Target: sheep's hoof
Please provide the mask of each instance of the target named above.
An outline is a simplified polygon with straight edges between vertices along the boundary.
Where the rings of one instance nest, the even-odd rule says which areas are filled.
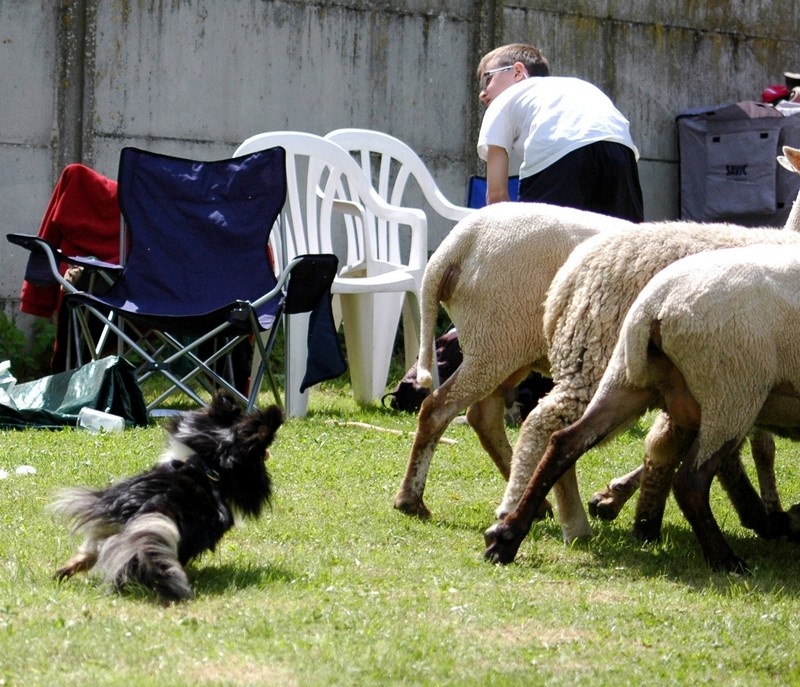
[[[758,536],[768,540],[773,540],[785,537],[791,540],[793,531],[800,522],[800,520],[794,523],[791,512],[778,511],[767,514],[765,519],[761,519],[755,522],[746,522],[742,519],[742,525],[755,531]]]
[[[541,520],[550,519],[554,518],[554,512],[553,507],[549,500],[545,499],[540,506],[534,516],[534,520]]]
[[[497,523],[486,530],[484,534],[484,539],[486,547],[484,554],[484,559],[494,564],[508,564],[514,561],[518,550],[524,537],[519,534],[515,529],[502,522]]]
[[[604,489],[595,493],[588,501],[588,509],[591,517],[608,521],[614,520],[619,514],[622,508],[639,487],[639,479],[631,479],[629,475],[612,480]]]
[[[791,542],[800,543],[800,504],[795,504],[786,513],[789,521],[788,528],[787,537]]]
[[[591,517],[602,520],[609,521],[614,520],[618,516],[625,501],[619,503],[613,490],[607,487],[605,490],[596,492],[588,501],[588,510]]]
[[[634,522],[633,529],[633,536],[639,541],[646,543],[655,543],[660,541],[661,537],[661,519],[638,519]]]
[[[394,508],[405,514],[427,520],[431,517],[431,512],[426,506],[421,498],[410,496],[401,492],[396,495],[394,502]]]
[[[749,575],[751,572],[746,562],[731,552],[725,552],[718,555],[707,555],[706,559],[710,567],[715,571],[724,572],[741,575]]]

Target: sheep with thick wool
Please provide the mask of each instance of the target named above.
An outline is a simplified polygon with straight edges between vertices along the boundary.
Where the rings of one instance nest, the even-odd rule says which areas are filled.
[[[699,224],[687,222],[667,222],[637,225],[626,231],[592,238],[577,247],[552,282],[545,307],[544,328],[549,341],[549,357],[554,387],[523,422],[513,453],[510,477],[497,516],[501,519],[514,510],[547,446],[550,435],[580,418],[596,390],[614,348],[623,318],[640,291],[655,274],[673,262],[693,254],[736,246],[754,246],[766,243],[800,245],[800,233],[773,229],[750,229],[723,224]],[[562,490],[570,500],[567,512],[573,517],[565,519],[562,509],[561,493],[557,491],[556,496],[565,541],[591,535],[592,531],[580,498],[574,470],[570,470],[562,481]],[[647,452],[663,450],[657,438],[649,437]]]
[[[422,498],[435,446],[452,420],[466,408],[468,421],[503,476],[507,480],[512,451],[504,426],[505,396],[534,369],[548,375],[549,369],[542,323],[545,294],[551,280],[575,246],[598,232],[635,226],[627,221],[574,209],[534,203],[503,203],[482,208],[459,222],[432,255],[426,267],[421,290],[421,337],[417,376],[420,385],[431,387],[433,379],[435,327],[440,301],[458,330],[463,361],[454,374],[422,402],[414,442],[405,475],[395,499],[396,509],[425,518],[431,515]]]
[[[641,465],[625,475],[612,479],[605,488],[593,494],[589,501],[589,509],[592,516],[611,521],[617,516],[623,506],[639,487],[645,466]],[[772,462],[774,458],[774,443],[770,433],[757,430],[750,436],[760,484],[762,485],[762,498],[767,511],[771,513],[778,513],[782,511],[778,492],[774,482],[774,472]],[[783,147],[783,156],[778,156],[778,161],[783,168],[795,174],[800,174],[800,151],[789,147]],[[785,228],[794,231],[800,231],[800,204],[796,201],[786,222]],[[656,437],[670,431],[669,417],[661,416],[656,419],[654,428],[649,436]]]
[[[656,405],[665,409],[674,430],[672,441],[674,450],[661,455],[667,462],[646,462],[637,520],[643,518],[644,526],[660,526],[665,497],[671,486],[680,507],[693,528],[711,568],[742,573],[747,567],[727,544],[709,506],[709,491],[712,479],[731,460],[750,429],[756,426],[800,440],[800,246],[776,241],[777,245],[750,245],[693,255],[678,261],[656,274],[636,298],[625,318],[608,365],[581,420],[554,434],[517,510],[487,533],[487,556],[500,563],[512,560],[531,523],[530,517],[553,483],[585,452]],[[656,495],[641,505],[646,492]],[[681,463],[673,483],[672,474]]]
[[[524,421],[512,457],[511,471],[504,495],[495,515],[501,520],[514,511],[547,445],[550,435],[580,418],[595,391],[609,360],[624,316],[640,291],[655,274],[668,265],[688,255],[724,248],[774,243],[791,245],[800,243],[800,203],[796,203],[785,227],[794,231],[770,229],[751,229],[728,224],[704,224],[689,222],[663,222],[634,225],[628,229],[596,236],[579,245],[553,279],[545,303],[544,328],[548,343],[548,357],[555,386]],[[581,503],[574,468],[570,468],[561,480],[555,493],[564,541],[591,535],[592,530]],[[762,488],[772,510],[780,509],[771,468],[775,446],[769,432],[758,431],[753,434],[752,446]],[[661,417],[645,443],[647,453],[671,450],[669,421]],[[784,148],[788,161],[782,162],[796,170],[800,169],[800,151]]]

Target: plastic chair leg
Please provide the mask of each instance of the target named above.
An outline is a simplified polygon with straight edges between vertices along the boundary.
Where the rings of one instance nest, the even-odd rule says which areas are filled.
[[[400,293],[382,294],[341,294],[341,301],[344,325],[345,341],[354,397],[358,403],[368,404],[381,397],[385,390],[404,294]]]
[[[285,410],[287,417],[304,417],[307,413],[309,394],[308,390],[300,393],[300,386],[305,375],[307,359],[307,339],[310,313],[298,313],[285,318],[286,325],[285,332]]]

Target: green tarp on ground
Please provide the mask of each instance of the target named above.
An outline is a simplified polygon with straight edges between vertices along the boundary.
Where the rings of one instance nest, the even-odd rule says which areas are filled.
[[[87,407],[123,417],[128,425],[147,426],[149,418],[142,392],[136,380],[133,368],[127,361],[115,356],[109,356],[76,369],[13,386],[7,394],[0,392],[0,429],[55,428],[66,426],[76,426],[78,414],[82,408]]]

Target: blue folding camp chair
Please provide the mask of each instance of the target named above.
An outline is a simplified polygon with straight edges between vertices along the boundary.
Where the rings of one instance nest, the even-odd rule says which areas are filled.
[[[238,157],[210,162],[183,159],[125,147],[120,156],[118,197],[130,249],[118,280],[102,295],[75,290],[65,295],[65,302],[77,315],[84,336],[94,356],[100,356],[102,347],[87,325],[91,316],[98,318],[120,341],[122,355],[136,365],[140,383],[157,373],[168,379],[169,387],[147,406],[152,409],[177,390],[203,405],[214,388],[226,388],[250,411],[266,375],[278,404],[282,400],[267,363],[281,314],[313,311],[321,305],[330,307],[330,287],[339,264],[334,254],[299,255],[276,277],[270,263],[267,246],[269,235],[286,198],[285,152],[279,146]],[[247,395],[236,389],[229,376],[218,372],[219,364],[234,347],[245,339],[254,343],[258,364]],[[323,307],[321,319],[324,328],[326,313]],[[210,341],[225,343],[204,347]],[[262,341],[261,332],[270,332]]]
[[[487,181],[486,177],[474,175],[469,177],[467,191],[466,206],[473,209],[478,209],[484,207],[486,203]],[[509,200],[514,201],[519,201],[519,176],[510,176],[508,183]]]

